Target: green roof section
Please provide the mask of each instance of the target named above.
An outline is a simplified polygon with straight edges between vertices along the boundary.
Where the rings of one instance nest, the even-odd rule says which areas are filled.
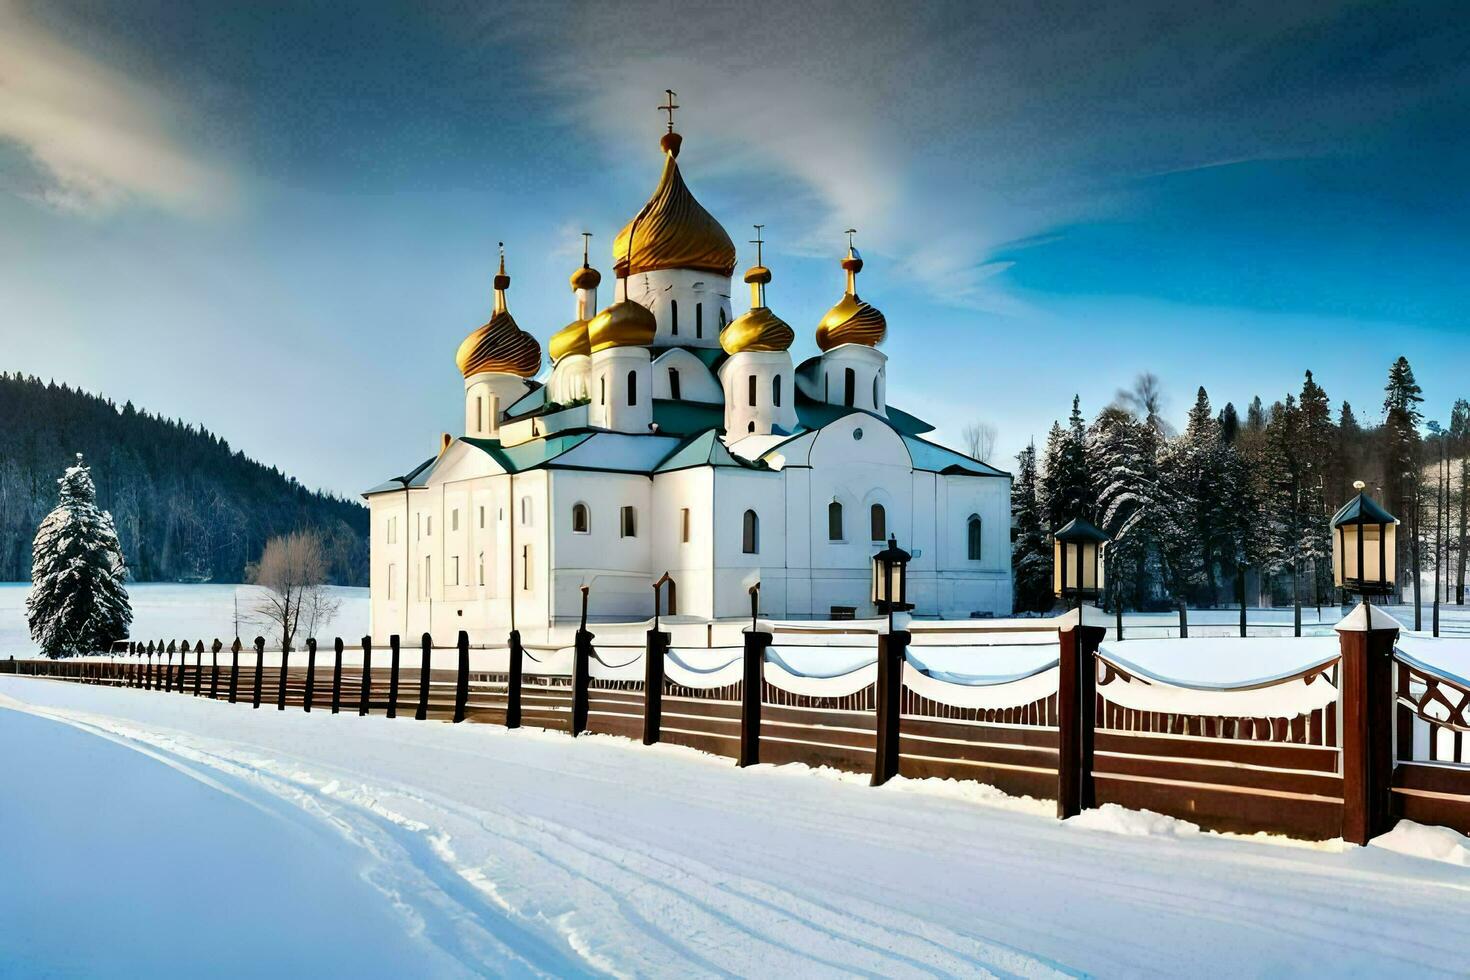
[[[1104,532],[1088,521],[1080,517],[1073,519],[1055,533],[1054,539],[1065,542],[1084,542],[1105,543],[1110,540]]]
[[[547,403],[548,390],[545,385],[536,384],[534,388],[503,411],[506,419],[518,418],[545,408]]]
[[[653,420],[662,434],[678,436],[690,436],[709,430],[718,430],[724,425],[724,405],[680,400],[654,399],[653,404]]]
[[[591,438],[593,433],[585,430],[575,433],[558,434],[544,439],[536,439],[510,447],[501,446],[500,440],[466,437],[459,440],[486,453],[508,472],[518,473],[541,467]]]
[[[900,431],[901,437],[907,448],[916,469],[948,475],[962,473],[981,476],[1010,478],[1009,473],[958,452]]]
[[[426,484],[425,479],[427,472],[438,457],[430,457],[407,473],[403,475],[402,479],[407,481],[409,488],[423,488]],[[400,491],[404,489],[403,483],[399,482],[399,477],[384,482],[363,492],[363,497],[391,491]]]
[[[656,473],[669,472],[702,466],[730,467],[768,469],[764,464],[758,465],[744,463],[728,451],[715,430],[711,429],[693,436],[688,439],[655,468]]]
[[[891,406],[886,408],[886,417],[863,409],[820,402],[798,394],[796,405],[797,420],[802,428],[810,430],[819,429],[849,414],[862,413],[885,422],[896,431],[905,436],[915,436],[934,431],[935,427],[912,415]]]
[[[1367,524],[1376,525],[1399,524],[1398,519],[1383,508],[1377,501],[1360,491],[1357,495],[1341,508],[1332,518],[1330,526],[1334,528],[1345,525],[1362,525]]]

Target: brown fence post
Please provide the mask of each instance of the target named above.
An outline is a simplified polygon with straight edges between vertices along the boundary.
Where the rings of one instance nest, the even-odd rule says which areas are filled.
[[[738,766],[745,767],[759,764],[763,682],[765,653],[773,638],[771,633],[758,631],[753,628],[744,633],[744,646],[740,738]]]
[[[307,639],[308,660],[303,699],[303,708],[305,712],[311,712],[314,698],[317,642],[313,636]]]
[[[146,665],[144,673],[144,690],[151,690],[153,685],[153,656],[154,652],[152,640],[150,641],[146,653]]]
[[[362,675],[360,688],[359,711],[359,716],[365,716],[369,714],[371,702],[371,664],[372,642],[370,636],[363,636],[361,640],[361,646],[363,654]]]
[[[202,655],[204,650],[202,639],[196,642],[195,650],[196,658],[196,667],[192,694],[196,697],[200,696],[201,692],[202,676]]]
[[[263,671],[264,645],[265,642],[263,636],[257,636],[254,645],[256,656],[252,703],[253,708],[258,709],[261,702]]]
[[[386,714],[388,718],[396,718],[396,706],[398,698],[400,671],[400,635],[391,633],[390,638],[391,659],[390,664],[390,687]]]
[[[176,646],[174,641],[169,641],[166,652],[167,654],[167,660],[166,667],[164,671],[164,691],[171,694],[173,687],[173,660],[176,650]]]
[[[466,712],[468,692],[469,656],[469,640],[467,631],[460,630],[457,637],[458,658],[456,684],[455,703],[453,722],[459,723],[464,721]]]
[[[589,710],[589,696],[590,664],[593,648],[593,634],[581,627],[575,635],[572,680],[572,702],[570,732],[574,738],[586,730]]]
[[[1365,602],[1337,626],[1341,648],[1342,755],[1344,800],[1341,837],[1347,842],[1362,845],[1392,828],[1391,803],[1394,735],[1393,720],[1394,695],[1393,684],[1394,650],[1400,627],[1389,615]]]
[[[340,712],[342,663],[344,646],[341,637],[336,637],[334,641],[334,650],[335,654],[332,687],[331,713],[335,714]]]
[[[911,635],[907,630],[893,630],[878,637],[876,694],[875,747],[871,785],[881,786],[898,773],[899,763],[902,672]]]
[[[1180,597],[1178,612],[1179,618],[1180,638],[1188,638],[1188,629],[1187,606],[1184,599]]]
[[[1093,752],[1096,704],[1096,654],[1106,633],[1105,628],[1082,625],[1082,613],[1080,609],[1067,614],[1059,635],[1058,722],[1058,776],[1057,811],[1059,819],[1065,819],[1095,805],[1093,777]]]
[[[507,728],[518,728],[521,724],[521,701],[523,674],[523,649],[519,630],[512,630],[509,635],[507,701],[506,724]]]
[[[209,697],[212,699],[217,699],[219,674],[218,655],[223,646],[222,642],[216,637],[212,644],[212,657],[211,680]]]
[[[421,638],[421,667],[419,679],[419,690],[418,703],[415,715],[416,720],[426,720],[429,688],[430,682],[431,658],[432,639],[430,633],[424,632]]]
[[[285,707],[289,654],[284,648],[281,655],[280,673],[278,681],[277,702],[277,707],[278,711],[284,711]]]
[[[237,703],[237,697],[239,666],[239,656],[242,646],[239,637],[236,637],[232,645],[232,659],[228,690],[228,703]]]
[[[665,659],[669,646],[671,635],[655,628],[647,631],[645,650],[645,668],[643,745],[651,745],[660,742],[662,697],[664,684]]]

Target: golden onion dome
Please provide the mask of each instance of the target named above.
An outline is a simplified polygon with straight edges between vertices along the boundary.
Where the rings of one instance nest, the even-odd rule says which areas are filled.
[[[541,366],[541,347],[533,336],[520,329],[506,307],[505,293],[511,278],[505,273],[503,250],[499,270],[494,280],[495,302],[493,314],[489,321],[469,334],[461,344],[456,355],[456,362],[464,377],[486,372],[506,373],[528,378],[534,376]]]
[[[599,271],[585,264],[575,271],[570,278],[570,285],[573,290],[588,289],[595,289],[600,285],[601,277]]]
[[[590,320],[580,319],[574,321],[552,335],[548,344],[548,351],[554,363],[569,355],[588,355],[591,351],[588,330]]]
[[[600,312],[587,323],[587,331],[590,353],[614,347],[631,346],[647,346],[653,343],[656,335],[656,321],[652,312],[635,301],[625,299],[611,305]]]
[[[848,253],[840,263],[847,275],[847,288],[844,297],[828,311],[819,324],[816,333],[816,343],[824,352],[844,344],[855,343],[875,347],[886,337],[886,319],[879,310],[858,297],[855,286],[856,274],[864,268],[861,256],[850,243]]]
[[[678,134],[670,132],[660,139],[666,160],[659,182],[652,196],[635,218],[620,231],[612,247],[618,275],[623,277],[663,269],[693,269],[727,277],[733,273],[736,260],[735,246],[723,227],[696,200],[685,184],[676,161],[681,141]],[[636,223],[637,236],[629,253],[629,239]]]
[[[760,351],[785,351],[789,349],[795,336],[793,329],[766,307],[759,307],[750,310],[730,322],[721,332],[719,337],[722,349],[729,354]]]

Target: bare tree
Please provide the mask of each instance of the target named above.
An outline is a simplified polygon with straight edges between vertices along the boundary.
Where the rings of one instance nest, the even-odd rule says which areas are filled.
[[[290,650],[296,635],[303,627],[309,637],[319,625],[325,626],[336,613],[339,603],[326,589],[327,564],[321,538],[314,531],[299,531],[287,535],[271,538],[265,546],[260,561],[247,567],[248,581],[266,590],[254,611],[280,633],[282,650]]]
[[[997,435],[997,429],[993,424],[982,421],[978,421],[965,426],[962,431],[962,438],[969,454],[972,458],[988,463],[993,454]]]
[[[1130,389],[1118,389],[1115,398],[1115,404],[1133,414],[1160,435],[1167,437],[1172,435],[1172,428],[1162,416],[1165,398],[1159,377],[1151,372],[1141,372],[1136,377]]]

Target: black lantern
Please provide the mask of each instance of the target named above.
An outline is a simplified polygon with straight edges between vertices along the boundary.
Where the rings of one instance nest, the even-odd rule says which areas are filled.
[[[1082,598],[1096,598],[1104,589],[1103,551],[1109,539],[1105,533],[1085,519],[1076,518],[1054,533],[1054,593],[1060,597],[1077,599],[1080,605]]]
[[[906,566],[913,556],[897,546],[895,537],[890,536],[887,547],[873,555],[872,599],[879,611],[890,615],[894,612],[911,610],[913,606],[907,601],[906,584]]]
[[[1334,585],[1358,596],[1387,595],[1393,592],[1396,579],[1396,528],[1399,521],[1372,498],[1363,493],[1365,484],[1357,480],[1353,485],[1359,492],[1333,516],[1332,520]]]

